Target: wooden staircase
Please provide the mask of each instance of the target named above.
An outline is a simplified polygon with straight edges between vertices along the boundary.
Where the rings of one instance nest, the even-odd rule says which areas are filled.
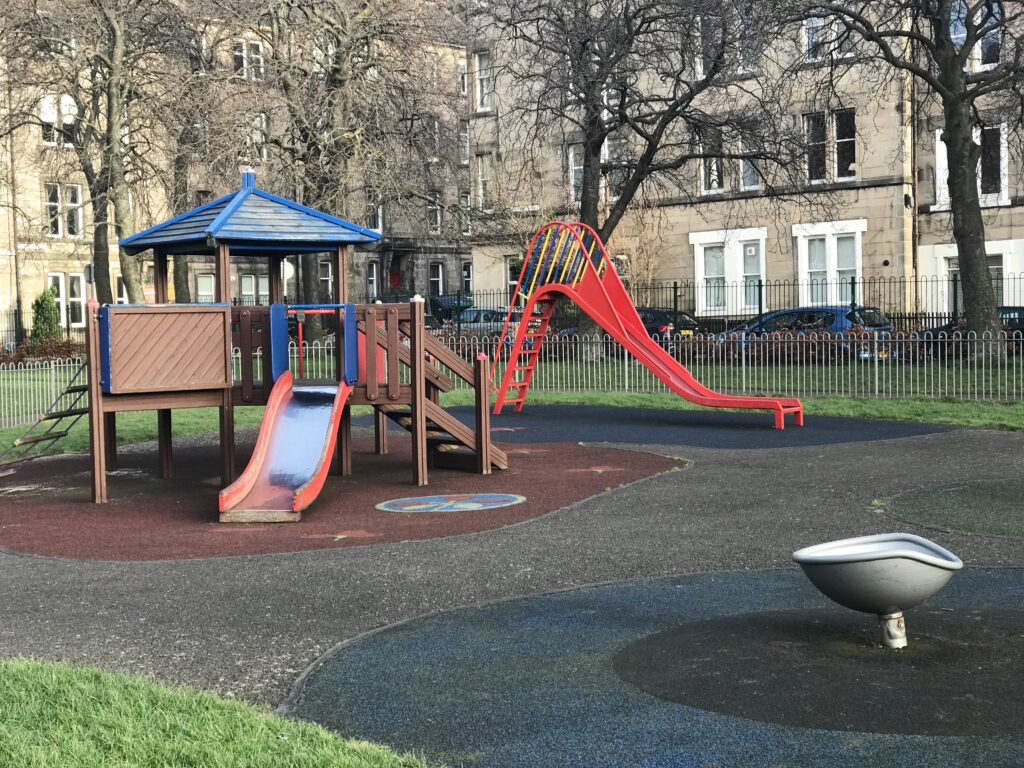
[[[542,344],[548,330],[557,299],[537,302],[536,306],[542,310],[539,314],[522,320],[517,328],[508,362],[503,374],[503,379],[494,408],[494,414],[499,414],[505,403],[514,404],[514,412],[521,412],[537,365]],[[506,343],[508,328],[507,322],[498,346]]]
[[[30,426],[28,430],[9,447],[0,454],[0,477],[12,474],[17,466],[23,463],[42,456],[47,448],[67,435],[72,427],[85,415],[89,413],[88,400],[87,367],[84,363],[73,375],[68,385],[54,400],[43,414]]]
[[[476,471],[479,460],[476,429],[468,426],[433,401],[427,400],[425,404],[427,427],[427,441],[431,466]],[[379,405],[376,409],[404,429],[411,432],[413,427],[413,415],[410,407],[403,405]],[[489,449],[491,467],[495,469],[508,469],[507,455],[492,444]]]

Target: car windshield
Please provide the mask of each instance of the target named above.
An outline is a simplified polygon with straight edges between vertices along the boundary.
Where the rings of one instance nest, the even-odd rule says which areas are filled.
[[[856,314],[860,319],[860,324],[870,327],[885,326],[891,325],[891,323],[885,315],[876,308],[860,308]],[[856,322],[856,318],[850,318],[852,322]]]
[[[475,322],[479,321],[479,315],[481,311],[478,309],[466,309],[460,314],[459,318],[461,322]]]

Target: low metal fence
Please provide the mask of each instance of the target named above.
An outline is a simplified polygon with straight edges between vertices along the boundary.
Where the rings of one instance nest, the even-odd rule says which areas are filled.
[[[804,333],[722,337],[718,335],[671,336],[657,342],[705,386],[729,394],[811,397],[817,396],[1024,401],[1024,338],[1018,333],[997,336],[862,333],[841,335]],[[535,391],[668,393],[668,387],[608,336],[553,335],[543,341],[531,389]],[[0,365],[0,427],[27,423],[39,417],[68,383],[82,361],[69,359]],[[290,344],[291,370],[303,379],[331,379],[335,372],[335,349],[330,339],[302,345]],[[497,374],[499,378],[508,362],[510,346],[493,337],[475,337],[449,333],[439,336],[448,347],[470,362],[479,354],[498,355]],[[262,376],[263,360],[256,352],[257,377]],[[240,377],[240,358],[236,349],[235,376]],[[456,376],[456,387],[465,386]]]

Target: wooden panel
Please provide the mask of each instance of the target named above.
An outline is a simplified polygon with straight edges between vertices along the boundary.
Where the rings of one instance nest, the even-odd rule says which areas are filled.
[[[219,406],[224,402],[223,389],[194,391],[175,393],[148,393],[113,395],[106,395],[102,397],[102,411],[107,413],[128,411],[151,410],[157,410],[171,408],[189,408]]]
[[[168,306],[109,308],[110,326],[110,394],[187,391],[232,387],[232,378],[230,360],[230,311],[228,307],[172,305]]]

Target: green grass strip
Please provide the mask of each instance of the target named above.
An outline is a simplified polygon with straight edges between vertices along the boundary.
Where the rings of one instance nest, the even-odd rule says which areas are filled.
[[[383,747],[362,741],[341,739],[319,726],[263,714],[251,706],[188,690],[167,688],[144,679],[111,674],[95,669],[23,660],[0,661],[0,765],[21,768],[352,768],[425,768],[426,764],[416,757],[399,755]]]
[[[1024,495],[1024,480],[1015,479],[998,481],[977,481],[944,488],[911,491],[895,497],[886,504],[887,512],[899,519],[950,532],[1024,538],[1024,512],[1020,503]]]

